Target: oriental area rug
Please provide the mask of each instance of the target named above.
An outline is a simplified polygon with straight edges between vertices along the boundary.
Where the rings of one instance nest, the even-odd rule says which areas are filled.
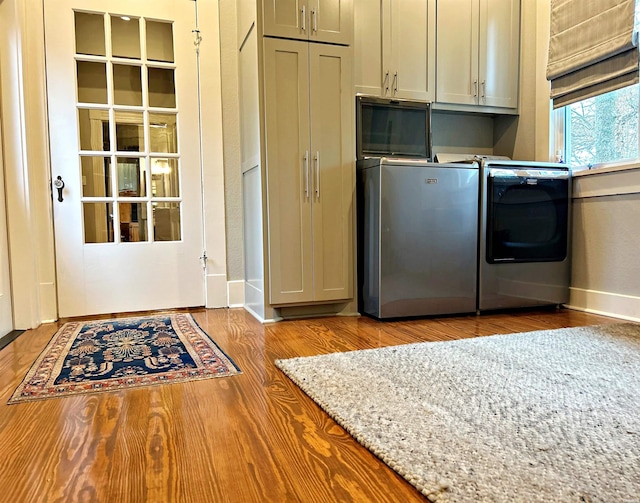
[[[278,367],[349,433],[433,502],[640,502],[640,325],[625,323],[607,325],[492,336],[452,341],[423,343],[275,361]]]
[[[198,325],[190,314],[179,313],[140,317],[66,323],[57,332],[33,365],[8,402],[12,404],[34,400],[152,385],[174,383],[234,375],[241,373],[238,367]]]

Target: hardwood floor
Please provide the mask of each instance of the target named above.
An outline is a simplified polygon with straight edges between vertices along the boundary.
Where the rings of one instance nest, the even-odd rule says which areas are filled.
[[[569,310],[538,310],[380,323],[368,318],[319,318],[262,325],[242,309],[194,310],[194,317],[244,372],[239,376],[38,401],[9,406],[5,403],[60,324],[47,324],[25,333],[0,352],[0,501],[13,503],[34,502],[324,502],[403,502],[426,501],[413,487],[349,436],[274,366],[274,359],[426,341],[438,341],[524,331],[616,322],[621,321]]]

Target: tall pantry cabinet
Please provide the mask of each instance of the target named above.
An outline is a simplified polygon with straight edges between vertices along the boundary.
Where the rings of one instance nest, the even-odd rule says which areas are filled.
[[[300,1],[260,0],[254,9],[239,9],[240,52],[239,57],[245,236],[245,306],[263,320],[320,312],[355,312],[353,301],[354,268],[353,263],[353,198],[355,183],[354,97],[352,79],[352,53],[353,9],[350,1],[304,0]]]

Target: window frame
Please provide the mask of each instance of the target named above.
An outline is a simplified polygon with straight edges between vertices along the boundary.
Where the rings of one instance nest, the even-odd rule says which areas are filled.
[[[552,151],[556,162],[562,162],[567,164],[573,173],[580,172],[595,172],[600,173],[630,169],[635,169],[640,167],[640,83],[638,84],[638,101],[639,99],[637,136],[639,157],[606,162],[582,165],[572,165],[569,160],[570,146],[570,134],[571,130],[570,117],[567,109],[572,105],[568,105],[551,111]]]

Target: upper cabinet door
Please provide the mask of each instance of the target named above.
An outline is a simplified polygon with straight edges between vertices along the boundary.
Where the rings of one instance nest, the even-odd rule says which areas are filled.
[[[481,0],[480,9],[479,54],[480,105],[514,108],[518,107],[519,58],[520,44],[520,2],[516,0]]]
[[[435,100],[435,80],[436,4],[435,0],[390,0],[389,12],[391,32],[390,41],[391,62],[387,63],[389,71],[390,87],[388,94],[393,97],[431,101]]]
[[[351,45],[353,42],[353,0],[308,0],[309,20],[310,27],[309,34],[309,40],[314,41],[345,45]]]
[[[264,35],[305,40],[309,39],[309,12],[307,0],[263,0],[263,27]]]
[[[353,0],[263,0],[263,35],[346,45],[352,44],[353,36]]]
[[[377,96],[383,96],[383,83],[384,79],[383,66],[383,21],[382,2],[373,6],[371,0],[354,0],[354,81],[356,93]]]
[[[476,110],[480,107],[495,109],[497,108],[515,110],[518,104],[520,37],[520,0],[448,0],[437,2],[437,103],[464,105],[473,105]]]
[[[447,0],[438,2],[437,7],[437,102],[471,105],[476,105],[479,91],[478,72],[478,49],[479,7],[478,0]]]
[[[435,97],[435,82],[436,0],[381,0],[378,4],[368,0],[355,0],[355,33],[354,48],[355,62],[354,71],[356,92],[371,95],[434,101]]]

